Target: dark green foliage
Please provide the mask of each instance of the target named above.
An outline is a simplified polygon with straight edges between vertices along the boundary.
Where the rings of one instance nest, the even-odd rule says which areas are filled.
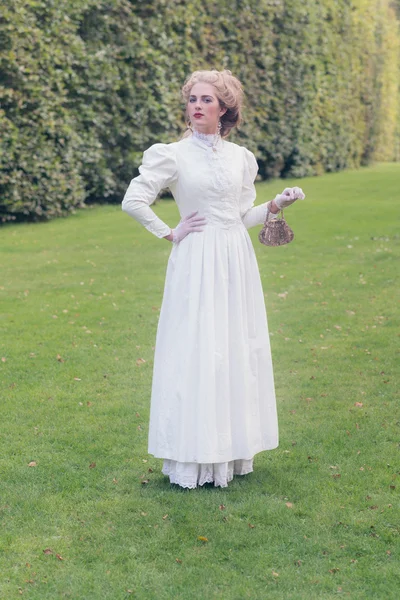
[[[182,82],[192,70],[200,68],[228,68],[243,81],[247,98],[244,124],[232,139],[249,147],[258,155],[261,177],[312,175],[367,163],[373,159],[399,160],[399,32],[393,4],[388,0],[326,0],[322,2],[291,0],[203,1],[200,7],[182,0],[152,0],[148,2],[89,0],[4,0],[0,25],[0,124],[2,139],[0,154],[0,220],[37,219],[61,216],[90,201],[119,202],[141,159],[143,150],[156,141],[172,141],[179,138],[184,129],[184,113],[179,98]]]

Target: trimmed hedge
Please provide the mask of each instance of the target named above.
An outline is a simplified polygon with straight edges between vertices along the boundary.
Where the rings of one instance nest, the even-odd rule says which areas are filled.
[[[256,152],[262,177],[311,175],[366,164],[372,160],[400,160],[399,23],[395,10],[400,11],[400,0],[320,0],[287,0],[203,1],[200,6],[180,0],[150,0],[144,3],[125,0],[46,0],[3,0],[3,14],[0,23],[0,124],[2,139],[0,154],[0,220],[41,219],[64,215],[91,201],[120,202],[129,181],[136,174],[143,150],[156,141],[173,141],[183,133],[183,111],[179,99],[180,87],[190,71],[200,68],[228,68],[243,81],[247,97],[245,121],[233,138]]]

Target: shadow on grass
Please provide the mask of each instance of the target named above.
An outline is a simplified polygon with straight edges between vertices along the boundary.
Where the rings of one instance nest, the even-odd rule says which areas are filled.
[[[273,496],[280,495],[285,496],[285,490],[282,489],[282,477],[269,465],[261,465],[256,467],[254,471],[245,475],[234,475],[233,480],[229,482],[228,486],[224,488],[219,486],[215,486],[213,482],[204,484],[195,488],[185,488],[178,485],[170,483],[168,476],[162,474],[160,470],[147,486],[142,486],[150,495],[152,491],[156,494],[169,492],[173,495],[180,494],[220,493],[229,494],[233,494],[238,491],[249,494],[258,493],[263,493],[264,495]],[[292,494],[294,490],[291,488]]]

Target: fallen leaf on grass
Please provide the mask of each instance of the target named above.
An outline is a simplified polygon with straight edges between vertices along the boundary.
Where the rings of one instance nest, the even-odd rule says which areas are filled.
[[[182,560],[181,560],[178,558],[175,559],[175,560],[178,564],[182,564]]]
[[[359,407],[363,407],[363,403],[361,402],[355,402],[354,406]]]
[[[61,362],[62,364],[64,361],[64,360],[59,353],[58,355],[57,353],[57,361]]]
[[[81,378],[75,377],[74,376],[74,380],[77,381],[81,381]]]
[[[250,523],[248,523],[248,527],[252,529],[255,528],[255,525],[254,525]]]
[[[43,552],[46,556],[47,555],[53,554],[53,551],[49,548],[47,548],[43,550]]]
[[[147,479],[143,479],[142,481],[141,479],[141,484],[144,485],[148,484],[149,482],[149,480]]]
[[[65,559],[59,554],[56,554],[56,558],[61,561]]]
[[[334,574],[340,571],[340,569],[338,568],[332,568],[334,569],[330,569],[329,572],[333,574]]]
[[[220,510],[225,510],[226,508],[227,507],[223,504],[219,505],[219,507]]]
[[[378,506],[377,505],[373,505],[368,507],[370,508],[368,509],[373,510],[378,509]]]
[[[146,362],[146,360],[142,358],[140,358],[136,360],[136,364],[139,366],[144,363]]]
[[[275,577],[279,577],[279,573],[278,573],[274,571],[272,571],[272,575]]]
[[[202,536],[198,536],[197,540],[198,539],[200,541],[204,542],[204,543],[209,541],[207,537]]]
[[[36,461],[30,461],[32,462],[28,463],[28,467],[36,467],[37,465]]]
[[[162,519],[165,520],[168,518],[168,514],[167,514],[163,516]]]
[[[89,468],[92,469],[96,467],[96,462],[92,462],[91,464],[90,462]]]
[[[340,478],[341,476],[341,474],[337,473],[331,475],[333,476],[331,477],[336,478]]]
[[[286,507],[291,509],[292,507],[293,509],[293,504],[290,502],[286,502]]]
[[[1,360],[4,364],[5,363],[7,359],[4,357],[2,357]]]

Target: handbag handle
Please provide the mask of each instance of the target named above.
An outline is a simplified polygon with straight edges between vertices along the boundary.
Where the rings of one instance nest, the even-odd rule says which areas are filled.
[[[277,219],[279,215],[281,219],[284,219],[284,216],[283,209],[282,209],[276,213],[272,213],[269,208],[269,205],[267,209],[266,222],[269,220],[269,215],[272,214],[277,216]]]

